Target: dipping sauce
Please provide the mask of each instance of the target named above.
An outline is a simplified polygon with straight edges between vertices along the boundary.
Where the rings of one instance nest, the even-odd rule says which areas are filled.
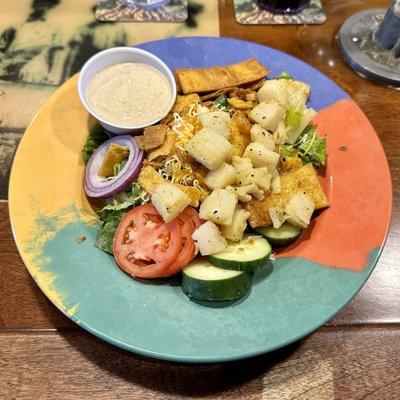
[[[88,84],[86,92],[87,100],[91,109],[100,117],[111,123],[125,126],[138,125],[144,125],[156,119],[164,116],[169,110],[171,106],[172,96],[172,91],[169,83],[166,77],[157,69],[149,65],[141,63],[123,63],[106,68],[95,75]]]

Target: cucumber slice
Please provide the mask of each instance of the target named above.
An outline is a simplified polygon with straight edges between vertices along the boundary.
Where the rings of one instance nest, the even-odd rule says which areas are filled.
[[[195,258],[188,266],[183,269],[181,286],[183,291],[188,297],[199,300],[208,301],[228,301],[237,299],[250,291],[250,277],[245,273],[241,271],[228,270],[215,267],[204,258]]]
[[[302,233],[302,229],[291,224],[286,222],[280,228],[276,229],[272,227],[265,227],[255,228],[256,232],[265,236],[273,247],[282,247],[290,244],[296,241]]]
[[[272,249],[267,240],[261,236],[249,235],[245,235],[240,242],[228,242],[227,248],[222,252],[208,256],[209,262],[216,266],[226,269],[242,271],[252,274],[254,270],[263,265],[267,262],[271,253]]]

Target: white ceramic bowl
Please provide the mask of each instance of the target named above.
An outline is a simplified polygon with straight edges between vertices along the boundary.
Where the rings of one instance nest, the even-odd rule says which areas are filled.
[[[78,90],[81,101],[90,114],[96,118],[107,131],[117,134],[125,134],[134,132],[156,123],[166,116],[174,104],[176,96],[176,83],[173,74],[166,64],[160,59],[151,53],[143,50],[131,47],[116,47],[101,51],[89,59],[84,65],[80,73],[78,81]],[[130,125],[132,126],[114,124],[96,114],[89,106],[86,96],[86,89],[91,79],[100,71],[110,66],[129,62],[135,62],[147,64],[152,66],[159,70],[167,79],[170,85],[172,93],[171,102],[167,112],[163,115],[151,121],[144,125]]]

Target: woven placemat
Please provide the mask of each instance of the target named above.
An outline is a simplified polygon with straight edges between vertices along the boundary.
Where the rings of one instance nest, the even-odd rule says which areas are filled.
[[[95,14],[96,19],[100,21],[127,22],[183,22],[187,20],[188,16],[188,0],[172,0],[163,6],[149,9],[137,7],[129,7],[120,0],[102,0],[98,2]]]
[[[326,17],[323,11],[323,8],[320,0],[311,0],[310,5],[300,12],[296,14],[276,14],[260,8],[257,3],[257,0],[234,0],[235,16],[238,23],[246,25],[291,25],[312,24],[321,24],[326,21]]]

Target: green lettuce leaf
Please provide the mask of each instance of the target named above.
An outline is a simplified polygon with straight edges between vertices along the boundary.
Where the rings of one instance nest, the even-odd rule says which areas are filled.
[[[214,102],[218,107],[226,109],[227,107],[227,99],[225,95],[223,94],[221,94],[221,95],[217,97],[214,101]]]
[[[95,242],[95,246],[101,250],[110,254],[113,255],[112,246],[116,230],[123,216],[126,212],[126,210],[120,210],[118,211],[110,211],[106,213],[102,213],[102,217],[106,221],[101,230]]]
[[[103,207],[102,211],[116,211],[123,210],[142,203],[142,189],[138,182],[134,182],[131,187],[129,191],[123,192],[111,199],[107,200],[107,204]]]
[[[85,144],[82,150],[82,156],[83,160],[86,164],[90,157],[97,148],[103,143],[110,138],[107,132],[102,128],[100,124],[95,124],[91,129],[89,133]]]
[[[283,144],[285,145],[281,145],[280,150],[281,155],[288,157],[291,156],[295,156],[296,152],[296,150],[293,146],[288,144]]]
[[[291,129],[295,130],[299,129],[301,123],[302,113],[298,111],[297,111],[293,108],[289,107],[286,112],[285,119],[285,123],[286,127],[290,127]]]
[[[126,164],[127,163],[127,159],[121,162],[114,165],[113,170],[113,175],[114,177],[118,175],[120,175],[119,174]]]
[[[276,79],[293,79],[293,78],[287,71],[283,70],[282,70],[280,74]]]
[[[96,240],[95,245],[99,249],[113,255],[112,249],[112,245],[114,238],[116,229],[118,228],[119,223],[124,215],[135,206],[145,203],[142,196],[143,190],[137,182],[134,182],[129,190],[121,193],[111,199],[107,200],[107,204],[103,208],[100,214],[100,218],[104,223],[104,224]]]
[[[326,164],[327,154],[326,142],[326,138],[322,138],[318,137],[316,131],[316,127],[310,124],[305,130],[303,134],[300,138],[296,144],[296,146],[299,150],[299,155],[304,163],[312,163],[316,166],[323,166]]]

